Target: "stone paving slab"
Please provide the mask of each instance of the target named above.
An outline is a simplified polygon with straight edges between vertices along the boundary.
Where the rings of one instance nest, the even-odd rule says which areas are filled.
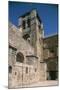
[[[27,85],[19,86],[14,88],[27,88],[32,87],[30,88],[35,87],[41,87],[54,86],[58,86],[59,85],[59,81],[49,80],[51,81],[43,81],[35,83],[34,83]]]

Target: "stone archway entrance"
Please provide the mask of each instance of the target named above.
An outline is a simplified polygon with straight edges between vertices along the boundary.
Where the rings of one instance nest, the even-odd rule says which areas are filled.
[[[50,80],[56,80],[56,71],[50,71],[49,70]]]
[[[57,69],[57,65],[56,61],[51,60],[51,62],[50,60],[47,64],[47,80],[56,80],[58,78]]]
[[[23,63],[24,61],[24,55],[20,52],[18,52],[16,56],[16,61],[19,62]]]
[[[17,77],[17,81],[18,83],[19,81],[18,86],[21,85],[23,86],[23,82],[24,74],[24,65],[23,67],[24,63],[24,57],[23,53],[19,52],[18,52],[16,56],[16,62],[18,62],[19,66],[20,67],[16,66],[19,68]]]

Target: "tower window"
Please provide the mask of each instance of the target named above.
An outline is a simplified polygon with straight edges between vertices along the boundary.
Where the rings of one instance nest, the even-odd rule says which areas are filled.
[[[12,66],[9,66],[9,73],[12,73]]]
[[[22,24],[23,28],[24,30],[25,28],[25,22],[24,20]]]
[[[39,25],[38,24],[39,30],[40,31],[41,26]]]
[[[30,27],[30,19],[27,20],[28,27]]]

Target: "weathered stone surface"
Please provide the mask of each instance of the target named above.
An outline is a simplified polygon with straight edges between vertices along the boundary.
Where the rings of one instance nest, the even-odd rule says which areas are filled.
[[[42,23],[41,22],[37,16],[37,12],[34,10],[28,14],[25,14],[27,15],[21,17],[20,19],[19,17],[19,21],[21,21],[21,26],[18,28],[14,25],[10,23],[9,24],[9,36],[8,40],[9,44],[9,58],[8,62],[9,66],[9,73],[8,80],[9,78],[8,84],[9,88],[13,88],[26,85],[31,85],[29,84],[35,83],[40,81],[44,81],[46,80],[48,75],[47,74],[47,68],[49,67],[48,71],[49,70],[53,70],[50,68],[51,64],[52,63],[47,64],[47,60],[44,59],[48,59],[48,55],[47,54],[49,50],[49,49],[45,47],[48,46],[49,46],[47,42],[47,40],[46,42],[43,38],[44,34],[43,36],[43,28],[41,27]],[[23,27],[22,25],[24,19],[26,23],[25,28],[26,29],[23,29],[24,25]],[[28,18],[31,19],[30,24],[29,28],[28,25],[28,23],[27,22]],[[53,54],[49,54],[50,57],[53,57]],[[52,66],[54,72],[54,70],[56,71],[57,69],[54,69]],[[54,64],[55,66],[53,67],[56,67],[56,65]],[[52,59],[48,60],[51,61],[51,60]],[[18,55],[18,59],[17,57]],[[45,48],[47,49],[44,49]]]

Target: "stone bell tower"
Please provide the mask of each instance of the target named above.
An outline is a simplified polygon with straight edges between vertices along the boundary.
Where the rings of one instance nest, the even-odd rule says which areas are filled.
[[[19,18],[19,25],[22,29],[22,36],[26,41],[30,43],[30,44],[34,49],[34,55],[38,57],[38,71],[40,75],[39,76],[40,78],[45,79],[43,77],[45,77],[43,73],[44,72],[43,68],[44,70],[43,56],[43,38],[44,34],[43,25],[41,20],[39,16],[38,15],[36,10],[32,10],[32,11],[25,14]],[[41,77],[40,77],[40,76],[41,76]]]
[[[34,54],[39,57],[41,57],[40,54],[41,56],[41,51],[43,43],[43,31],[44,33],[43,29],[43,25],[36,11],[37,10],[32,10],[32,11],[25,14],[19,18],[19,25],[22,29],[22,36],[26,41],[30,43],[30,44],[34,49]],[[41,60],[42,60],[42,59],[41,58]]]

